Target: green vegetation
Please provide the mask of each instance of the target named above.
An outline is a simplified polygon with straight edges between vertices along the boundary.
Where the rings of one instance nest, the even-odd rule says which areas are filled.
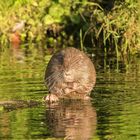
[[[99,9],[93,10],[92,14],[93,16],[90,15],[90,24],[88,32],[87,31],[86,35],[89,31],[91,36],[92,34],[93,44],[96,46],[103,48],[105,52],[110,52],[115,51],[117,56],[117,57],[122,54],[123,55],[130,53],[133,54],[137,52],[140,47],[139,36],[139,30],[138,10],[137,12],[138,7],[138,3],[137,1],[133,1],[127,0],[124,2],[120,1],[117,1],[112,9],[108,11],[101,10]]]
[[[101,50],[107,54],[113,53],[117,57],[138,53],[140,48],[139,29],[139,15],[138,8],[139,4],[138,0],[116,0],[118,1],[96,0],[92,1],[84,0],[67,1],[61,0],[24,0],[0,0],[0,42],[1,46],[9,46],[10,38],[14,28],[17,23],[25,22],[25,26],[20,31],[20,36],[23,44],[27,44],[34,43],[39,44],[42,46],[55,48],[60,46],[64,47],[65,46],[78,44],[83,49],[88,47],[95,48]]]

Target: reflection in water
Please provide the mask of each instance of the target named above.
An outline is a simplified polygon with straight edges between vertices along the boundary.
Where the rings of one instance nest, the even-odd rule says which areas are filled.
[[[25,59],[25,55],[23,51],[19,48],[12,48],[11,53],[12,51],[12,55],[13,61],[15,61],[21,63],[23,63]]]
[[[3,112],[3,108],[0,108],[0,139],[5,140],[5,139],[22,140],[35,140],[33,139],[41,140],[45,139],[52,140],[68,139],[84,140],[92,138],[94,140],[140,140],[140,57],[136,57],[133,61],[128,67],[124,67],[119,64],[120,67],[115,66],[113,62],[105,63],[104,66],[97,70],[97,83],[93,93],[93,98],[92,102],[93,108],[90,102],[72,101],[67,101],[52,105],[48,109],[48,104],[45,108],[42,106],[35,108],[29,108],[16,110],[9,112]],[[22,56],[20,53],[23,49],[17,49],[13,51],[5,48],[4,52],[0,52],[0,101],[17,99],[22,100],[33,100],[37,101],[42,99],[42,98],[47,92],[43,82],[44,75],[44,71],[46,67],[47,63],[50,58],[48,55],[44,56],[45,52],[37,49],[23,51],[23,56],[25,59],[20,59]],[[22,61],[24,63],[19,63]],[[96,108],[96,113],[94,108]],[[117,70],[114,68],[118,68]]]
[[[45,66],[44,68],[45,63],[43,53],[36,50],[35,49],[31,52],[30,50],[26,50],[19,48],[11,48],[9,49],[5,49],[3,53],[2,51],[0,54],[0,99],[1,101],[6,100],[12,100],[16,99],[24,100],[25,98],[30,99],[39,99],[41,100],[43,95],[40,94],[46,90],[46,89],[43,82],[44,72]],[[38,94],[34,94],[37,93],[40,91],[40,93]]]
[[[49,107],[46,111],[46,123],[49,128],[50,131],[52,136],[59,138],[64,138],[67,140],[87,140],[92,139],[96,129],[96,112],[94,108],[92,106],[90,101],[72,100],[65,100],[67,101],[62,101],[57,104],[53,105],[53,104],[49,106]]]
[[[140,59],[137,59],[137,65],[136,62],[132,65],[131,65],[126,69],[120,69],[119,68],[120,72],[117,72],[111,69],[107,69],[102,72],[98,70],[98,77],[95,91],[94,92],[94,99],[93,97],[94,105],[97,110],[98,121],[97,128],[96,130],[98,135],[101,140],[109,140],[107,139],[116,140],[140,140],[140,110],[140,78]]]

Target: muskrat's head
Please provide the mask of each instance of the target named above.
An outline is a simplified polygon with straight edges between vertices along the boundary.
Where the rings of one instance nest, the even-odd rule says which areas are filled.
[[[81,76],[84,77],[85,80],[88,76],[87,68],[88,66],[89,65],[85,64],[85,55],[78,50],[73,48],[67,48],[60,51],[59,51],[55,54],[54,54],[49,63],[47,67],[45,75],[45,79],[46,85],[47,85],[51,88],[53,88],[57,83],[58,85],[60,84],[64,82],[64,83],[81,82]]]
[[[60,90],[66,85],[70,85],[74,83],[77,83],[83,85],[84,83],[88,83],[91,82],[90,86],[91,85],[94,83],[95,83],[95,79],[96,77],[94,67],[90,62],[87,56],[82,52],[76,49],[72,48],[67,48],[60,51],[59,51],[52,56],[51,60],[50,60],[45,73],[45,84],[50,88],[48,89],[52,92],[57,92],[55,91],[56,89],[58,93],[60,88]],[[52,90],[54,91],[51,91]]]
[[[57,54],[57,62],[58,64],[57,71],[61,73],[62,76],[61,76],[65,82],[73,82],[77,79],[79,74],[78,74],[81,68],[82,62],[83,64],[83,58],[82,60],[83,56],[81,54],[77,53],[77,50],[75,49],[67,49],[63,50]]]

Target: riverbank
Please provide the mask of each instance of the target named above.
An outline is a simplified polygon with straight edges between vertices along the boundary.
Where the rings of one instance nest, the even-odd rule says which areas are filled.
[[[133,54],[139,53],[140,49],[139,18],[139,14],[138,10],[139,2],[136,0],[132,2],[128,0],[125,0],[123,3],[121,0],[115,1],[101,1],[95,0],[95,2],[90,2],[86,0],[81,1],[77,0],[74,2],[67,1],[60,0],[62,1],[38,0],[30,0],[32,1],[22,0],[6,1],[2,0],[0,3],[0,11],[1,9],[0,18],[0,42],[1,46],[12,46],[17,47],[20,43],[24,47],[30,44],[34,43],[45,48],[51,48],[55,49],[59,48],[73,45],[80,46],[82,49],[91,48],[91,50],[97,50],[101,52],[105,55],[110,55],[110,54],[122,59],[126,56]]]

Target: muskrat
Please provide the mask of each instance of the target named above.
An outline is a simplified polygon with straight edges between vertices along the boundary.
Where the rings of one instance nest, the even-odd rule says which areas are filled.
[[[83,52],[77,49],[72,47],[68,47],[57,52],[53,55],[49,62],[45,72],[45,84],[48,88],[50,94],[45,97],[44,99],[47,101],[54,102],[59,100],[59,98],[66,98],[64,97],[73,98],[77,98],[77,97],[81,99],[88,99],[91,91],[95,85],[96,79],[96,72],[93,64],[89,57]]]

